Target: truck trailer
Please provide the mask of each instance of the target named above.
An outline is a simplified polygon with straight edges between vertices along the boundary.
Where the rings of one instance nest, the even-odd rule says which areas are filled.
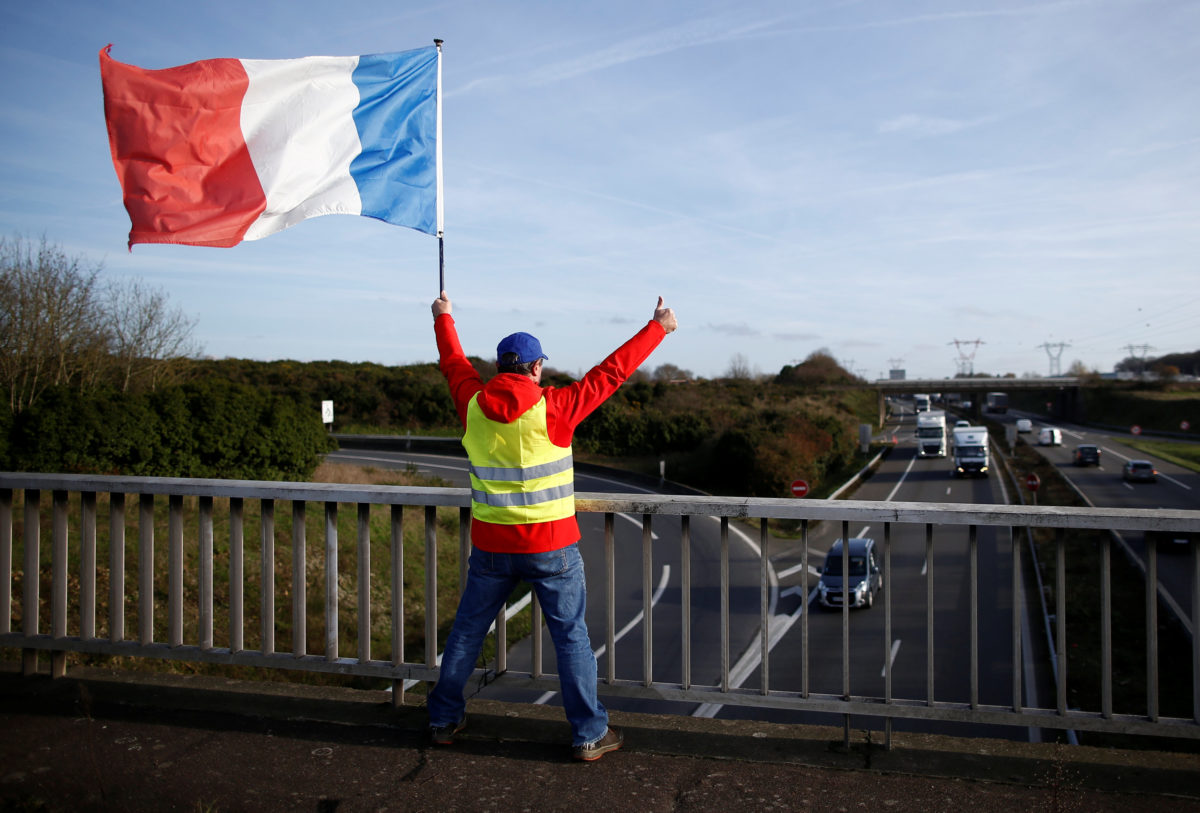
[[[1004,392],[987,392],[985,398],[985,409],[988,412],[1001,413],[1006,413],[1008,408],[1008,395]]]
[[[930,411],[917,414],[917,451],[918,457],[945,457],[947,453],[946,420],[944,411]]]
[[[976,426],[954,428],[952,435],[951,455],[952,465],[952,473],[955,477],[974,476],[987,476],[990,462],[988,446],[988,433],[986,427]]]

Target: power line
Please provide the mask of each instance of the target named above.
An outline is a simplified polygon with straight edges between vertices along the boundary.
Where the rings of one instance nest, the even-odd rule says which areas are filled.
[[[1061,370],[1061,357],[1064,349],[1071,346],[1069,343],[1063,342],[1054,343],[1044,342],[1040,347],[1046,350],[1049,358],[1049,377],[1059,377],[1062,375]]]

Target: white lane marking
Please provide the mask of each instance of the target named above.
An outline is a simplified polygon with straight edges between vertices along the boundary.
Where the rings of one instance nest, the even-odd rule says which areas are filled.
[[[803,562],[776,573],[778,578],[783,579],[801,571],[804,567]],[[809,565],[809,573],[815,576],[820,576],[820,571],[812,565]],[[780,595],[787,595],[790,593],[786,592]]]
[[[1069,430],[1063,429],[1059,431],[1063,432],[1062,433],[1080,440],[1084,439],[1085,434],[1076,432]]]
[[[1175,479],[1168,475],[1159,472],[1158,476],[1172,483],[1185,489],[1190,491],[1191,487]]]
[[[1132,459],[1114,450],[1107,447],[1102,447],[1103,451],[1109,454],[1117,457],[1123,460],[1127,461]]]
[[[910,461],[908,466],[903,473],[901,477],[889,495],[884,500],[884,502],[891,501],[894,496],[900,488],[907,476],[909,472],[915,463],[917,458],[914,456]]]
[[[1126,488],[1130,490],[1134,490],[1133,486],[1126,482],[1122,484],[1126,487]]]
[[[768,651],[772,651],[777,644],[782,640],[817,595],[817,590],[815,586],[803,603],[787,617],[772,615],[768,621]],[[730,686],[739,687],[761,663],[761,651],[756,640],[750,644],[737,663],[730,671]],[[722,709],[723,704],[704,703],[698,706],[690,716],[712,718]]]
[[[895,639],[892,645],[887,665],[881,670],[881,676],[886,676],[889,668],[893,667],[897,653],[901,645],[901,639]]]
[[[670,565],[663,565],[661,577],[651,599],[651,607],[655,607],[667,587],[671,570]],[[626,635],[644,619],[645,613],[644,607],[619,631],[614,635],[614,643]],[[558,693],[549,690],[533,702],[536,704],[545,704]],[[600,658],[607,650],[607,644],[603,644],[593,652],[596,658]]]
[[[946,494],[948,497],[951,493],[952,487],[948,486],[946,490]]]
[[[928,564],[928,557],[923,562],[923,564],[920,573],[923,576],[927,574]]]
[[[862,528],[859,534],[859,537],[865,537],[869,531],[871,526],[867,525]]]

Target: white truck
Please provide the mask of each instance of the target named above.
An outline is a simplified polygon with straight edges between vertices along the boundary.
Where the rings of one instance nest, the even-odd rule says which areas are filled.
[[[947,453],[946,419],[944,411],[931,411],[917,413],[917,454],[919,458],[936,457],[945,457]]]
[[[951,454],[952,472],[955,477],[972,476],[987,476],[989,467],[988,433],[986,427],[976,426],[954,428],[952,433]]]
[[[918,414],[930,411],[931,407],[931,399],[929,394],[914,394],[913,398],[914,402],[914,411]]]

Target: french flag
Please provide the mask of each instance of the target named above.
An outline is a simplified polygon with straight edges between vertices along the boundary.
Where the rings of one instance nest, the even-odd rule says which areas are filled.
[[[436,46],[405,52],[351,57],[313,57],[279,60],[213,59],[160,70],[147,70],[111,59],[111,44],[99,53],[107,128],[113,160],[131,223],[129,247],[139,242],[229,247],[278,232],[308,218],[329,214],[363,215],[435,235],[442,235],[440,73],[440,48]]]

